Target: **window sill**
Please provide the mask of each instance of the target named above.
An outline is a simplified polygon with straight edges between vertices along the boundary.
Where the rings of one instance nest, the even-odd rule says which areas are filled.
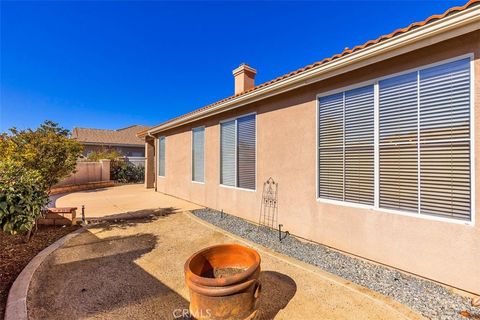
[[[393,214],[405,216],[420,219],[430,220],[432,221],[443,222],[462,225],[467,226],[475,226],[474,218],[470,221],[457,219],[453,218],[433,216],[422,214],[414,213],[398,210],[381,208],[370,205],[361,204],[330,199],[322,198],[317,198],[317,203],[337,205],[354,208],[361,209],[365,209],[374,212]]]
[[[229,189],[233,189],[243,191],[252,192],[256,192],[256,189],[249,189],[237,187],[231,186],[220,184],[219,185],[219,186],[225,188]]]

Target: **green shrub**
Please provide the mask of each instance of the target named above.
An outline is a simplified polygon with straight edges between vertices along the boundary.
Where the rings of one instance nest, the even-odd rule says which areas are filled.
[[[0,161],[12,160],[16,163],[29,169],[34,170],[41,174],[45,186],[49,189],[63,178],[68,176],[76,169],[76,162],[82,151],[83,147],[75,140],[71,138],[69,130],[63,128],[51,121],[46,121],[33,131],[32,129],[20,130],[13,128],[9,129],[10,133],[4,133],[0,134]]]
[[[22,130],[12,128],[7,132],[0,133],[0,229],[9,234],[21,233],[28,233],[27,240],[30,238],[32,229],[36,224],[36,219],[41,216],[43,210],[48,205],[48,193],[51,187],[57,183],[63,178],[68,176],[75,170],[77,158],[81,153],[82,147],[79,143],[70,137],[70,132],[52,121],[46,121],[34,130],[30,129]]]
[[[136,166],[130,163],[121,160],[111,161],[111,179],[117,181],[121,183],[139,183],[144,181],[144,167],[140,166]]]
[[[87,156],[87,160],[90,161],[97,162],[103,159],[107,159],[113,161],[117,160],[118,158],[122,157],[122,154],[117,151],[113,149],[105,149],[103,150],[90,152]]]
[[[41,216],[42,211],[49,202],[46,185],[40,172],[28,168],[22,165],[18,162],[10,161],[0,161],[0,226],[3,232],[10,234],[23,234],[31,231],[37,219]]]

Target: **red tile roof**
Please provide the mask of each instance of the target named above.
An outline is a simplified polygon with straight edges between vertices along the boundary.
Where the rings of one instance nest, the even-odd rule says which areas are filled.
[[[413,29],[423,26],[432,22],[443,18],[447,16],[464,10],[475,5],[480,4],[480,0],[470,0],[464,5],[450,8],[442,14],[433,15],[422,21],[413,23],[406,27],[398,29],[386,35],[383,35],[376,39],[368,41],[362,45],[358,45],[351,49],[345,48],[343,52],[334,55],[330,57],[306,66],[256,86],[253,88],[243,92],[228,97],[203,107],[169,120],[161,124],[162,125],[190,116],[199,112],[204,111],[232,99],[270,85],[303,72],[345,56],[386,40],[407,32]],[[136,134],[140,136],[146,134],[147,130],[143,130]]]

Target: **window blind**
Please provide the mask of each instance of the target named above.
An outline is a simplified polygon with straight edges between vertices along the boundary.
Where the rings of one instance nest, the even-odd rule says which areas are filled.
[[[158,141],[158,155],[159,161],[158,159],[159,166],[158,171],[159,176],[165,176],[165,137],[160,137]]]
[[[255,152],[256,146],[256,134],[255,115],[254,114],[243,117],[237,119],[237,161],[238,167],[237,174],[238,188],[255,189],[256,156]]]
[[[220,182],[222,185],[231,186],[248,189],[255,189],[256,179],[256,115],[252,114],[228,121],[220,123],[221,131],[221,177]]]
[[[373,86],[368,86],[345,92],[345,164],[345,201],[374,205],[374,90]]]
[[[321,97],[319,101],[319,121],[318,119],[319,130],[319,197],[340,200],[344,200],[344,150],[343,146],[344,142],[344,93],[340,93],[331,96]]]
[[[236,186],[236,120],[224,122],[221,123],[221,184],[229,186]]]
[[[383,208],[407,211],[420,214],[457,218],[467,220],[471,219],[471,82],[471,57],[384,79],[372,85],[319,98],[318,121],[318,197],[373,205]],[[379,167],[375,166],[377,156]]]
[[[379,188],[379,206],[385,208],[413,211],[418,210],[418,145],[417,141],[418,129],[418,96],[417,73],[413,72],[381,81],[379,83]]]
[[[420,133],[420,191],[420,213],[469,219],[471,210],[470,169],[470,59],[463,59],[431,68],[419,71],[420,109],[420,117],[419,121]]]
[[[379,82],[379,120],[380,196],[379,203],[380,207],[404,210],[422,214],[470,219],[471,188],[470,173],[470,59],[464,59],[395,77]]]
[[[319,105],[319,197],[366,204],[374,204],[374,90],[372,85],[356,89],[320,98]]]
[[[202,126],[202,128],[196,128],[192,130],[192,180],[198,182],[204,182],[204,154],[205,130]]]

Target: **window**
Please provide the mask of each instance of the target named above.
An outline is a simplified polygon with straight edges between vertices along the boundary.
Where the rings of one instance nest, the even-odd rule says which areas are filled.
[[[379,207],[388,208],[411,211],[418,211],[418,147],[417,143],[418,123],[418,100],[417,73],[414,72],[379,82],[380,91],[379,128],[379,162],[380,172],[379,176],[380,182]]]
[[[220,123],[221,139],[220,151],[221,155],[221,173],[220,183],[223,185],[255,190],[256,183],[256,116],[253,114]]]
[[[399,210],[424,215],[471,220],[471,118],[471,82],[470,57],[384,79],[372,85],[319,98],[318,104],[319,144],[318,197],[370,205],[380,208]]]
[[[205,134],[205,130],[202,126],[201,128],[196,128],[192,130],[192,181],[199,182],[204,182],[204,152]]]
[[[165,175],[165,137],[163,136],[158,138],[158,175],[164,177]]]
[[[374,203],[374,89],[372,85],[324,97],[319,99],[319,197],[373,205]]]

